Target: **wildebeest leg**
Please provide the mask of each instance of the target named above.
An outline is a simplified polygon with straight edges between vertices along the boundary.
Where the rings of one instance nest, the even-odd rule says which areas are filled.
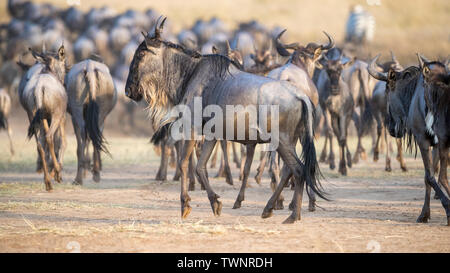
[[[195,189],[195,176],[194,171],[195,167],[194,160],[194,153],[191,153],[191,155],[189,159],[189,166],[188,170],[189,182],[189,186],[188,190],[190,191],[194,191]]]
[[[196,169],[196,173],[199,180],[205,187],[208,195],[208,199],[210,200],[211,207],[215,216],[221,215],[222,203],[217,199],[221,197],[215,193],[212,189],[209,183],[206,170],[207,162],[213,150],[217,140],[213,139],[214,140],[205,140],[202,146],[202,152],[198,160]],[[222,140],[222,150],[226,151],[226,143],[224,146]]]
[[[390,153],[391,139],[390,135],[388,134],[386,128],[384,131],[384,137],[386,145],[386,158],[385,167],[385,171],[390,172],[392,171],[391,164]]]
[[[268,156],[269,156],[269,152],[265,151],[261,151],[260,157],[260,161],[259,165],[257,169],[257,174],[255,175],[255,179],[258,184],[261,184],[261,179],[264,172],[264,171]]]
[[[373,159],[374,162],[377,162],[379,158],[380,144],[381,135],[384,130],[385,129],[383,125],[380,117],[377,112],[377,114],[374,115],[377,123],[377,134],[376,141],[374,146]]]
[[[295,145],[287,145],[282,141],[280,141],[279,146],[277,150],[282,158],[285,165],[289,167],[293,174],[295,178],[295,190],[293,198],[294,205],[295,203],[294,209],[291,214],[283,223],[285,224],[289,224],[301,219],[301,212],[302,198],[305,181],[302,177],[304,174],[304,165],[300,161],[297,156],[295,150]]]
[[[174,181],[178,181],[180,179],[181,175],[181,170],[180,166],[181,158],[181,154],[183,142],[182,141],[178,141],[175,143],[176,157],[176,170],[173,179]]]
[[[47,191],[52,191],[52,187],[50,177],[49,171],[47,165],[47,163],[45,159],[45,152],[43,148],[41,143],[38,138],[36,134],[35,137],[37,145],[38,152],[41,159],[43,171],[44,173],[44,181],[46,188]]]
[[[245,171],[245,165],[247,161],[248,151],[247,152],[247,147],[243,145],[241,145],[241,160],[239,168],[240,171],[239,178],[240,181],[243,181],[243,179]]]
[[[215,177],[217,178],[222,177],[226,177],[225,172],[225,163],[224,154],[227,152],[223,151],[223,147],[219,144],[223,141],[225,141],[226,140],[222,140],[218,141],[217,145],[221,146],[222,154],[221,152],[220,161],[219,169]]]
[[[401,168],[403,172],[406,172],[407,170],[406,164],[403,155],[402,144],[402,140],[400,139],[396,139],[397,149],[397,160],[399,161],[400,165]]]
[[[84,160],[85,152],[85,146],[86,136],[85,132],[84,121],[82,117],[80,118],[75,114],[77,113],[72,113],[72,121],[75,134],[77,142],[77,173],[74,181],[73,184],[80,185],[84,184],[83,183],[84,172],[85,164],[85,158]]]
[[[356,164],[359,162],[359,159],[362,154],[363,149],[361,144],[362,132],[361,115],[360,115],[355,112],[353,114],[352,120],[353,119],[355,126],[357,130],[357,136],[358,140],[357,142],[357,146],[353,159],[353,163]],[[362,111],[361,107],[360,110]]]
[[[229,163],[228,152],[227,140],[221,140],[220,142],[222,149],[222,151],[224,151],[223,155],[224,161],[224,166],[226,179],[226,183],[230,184],[228,185],[233,185],[233,180]],[[208,158],[209,160],[209,155]],[[212,150],[211,151],[212,153]],[[205,170],[206,172],[206,169]]]
[[[325,138],[323,148],[321,152],[321,153],[320,157],[319,162],[324,163],[326,162],[327,152],[328,136],[328,134],[325,134]]]
[[[189,158],[194,149],[195,145],[195,140],[185,140],[184,143],[181,155],[181,161],[180,165],[181,173],[181,193],[180,197],[181,205],[181,216],[183,219],[188,216],[192,209],[189,204],[190,198],[188,194],[187,174],[189,162]]]
[[[245,192],[245,187],[246,189],[249,174],[252,163],[255,150],[256,144],[249,144],[245,146],[247,151],[246,156],[245,165],[244,169],[242,182],[240,190],[236,200],[234,204],[233,209],[241,208],[241,204],[243,200],[244,202]]]
[[[214,151],[212,155],[210,166],[210,168],[215,168],[216,166],[217,158],[219,147],[219,146],[216,142],[216,145],[214,149]]]
[[[59,125],[60,120],[56,118],[54,118],[50,128],[47,119],[42,119],[42,122],[45,133],[45,138],[47,143],[48,149],[50,153],[53,164],[53,169],[55,172],[55,180],[59,183],[63,182],[62,181],[61,171],[61,167],[59,164],[58,159],[56,156],[54,144],[54,135]]]
[[[442,142],[444,141],[440,141],[438,145],[439,149],[440,168],[439,175],[439,184],[443,186],[446,191],[448,196],[450,196],[450,192],[448,182],[447,175],[448,155],[448,151],[449,151],[448,147],[445,147],[445,143]]]
[[[90,140],[87,136],[87,133],[84,137],[85,141],[84,148],[84,163],[83,178],[85,178],[87,174],[88,170],[91,170],[91,161],[90,150]],[[83,127],[84,129],[85,131],[85,127]]]
[[[233,160],[236,165],[236,167],[240,168],[241,163],[243,160],[239,158],[238,153],[237,155],[236,145],[243,146],[239,144],[234,142],[230,142],[233,154]]]
[[[60,132],[61,144],[60,151],[58,157],[61,168],[63,165],[63,161],[64,155],[67,145],[65,129],[65,116],[64,119],[61,124],[59,131]]]
[[[340,157],[339,170],[338,170],[342,175],[346,175],[347,174],[346,165],[345,154],[346,138],[345,133],[343,129],[343,123],[345,122],[344,118],[333,116],[331,122],[332,128],[333,126],[334,133],[337,137],[340,148]]]
[[[288,166],[288,165],[284,164],[282,169],[281,172],[281,178],[280,182],[267,203],[264,209],[261,217],[263,218],[267,218],[272,216],[273,212],[273,210],[278,208],[282,205],[284,198],[281,194],[285,186],[287,186],[292,176],[292,172]]]
[[[100,182],[100,178],[101,160],[100,150],[94,147],[93,150],[93,170],[92,168],[93,178],[94,182]]]
[[[169,157],[168,159],[168,153],[167,140],[163,140],[161,143],[161,157],[159,169],[155,178],[155,180],[162,181],[166,181],[167,179],[167,170]]]
[[[15,153],[14,150],[12,139],[12,130],[8,123],[7,125],[7,133],[9,141],[10,148],[10,152],[13,157]]]
[[[270,158],[269,168],[269,172],[271,179],[271,187],[273,191],[279,183],[279,166],[277,162],[277,154],[275,151],[271,151],[269,156]]]
[[[346,150],[347,166],[350,168],[352,168],[352,165],[351,154],[349,150],[347,142],[346,141],[345,148],[346,146]]]
[[[328,160],[331,171],[335,169],[335,158],[333,144],[333,135],[330,129],[328,136],[329,140],[329,155]]]
[[[433,183],[436,183],[432,174],[431,170],[430,149],[428,144],[424,143],[423,139],[422,141],[418,141],[419,146],[421,153],[425,171],[425,178],[424,178],[426,190],[425,193],[425,198],[423,207],[420,215],[416,222],[427,223],[430,218],[430,201],[431,187]],[[438,188],[440,186],[436,185]]]
[[[172,168],[176,168],[177,161],[176,160],[175,150],[173,146],[172,145],[169,147],[170,153],[170,157],[169,166]]]

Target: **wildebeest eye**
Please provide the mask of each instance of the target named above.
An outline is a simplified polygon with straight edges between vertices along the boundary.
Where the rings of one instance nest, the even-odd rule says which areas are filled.
[[[140,51],[138,54],[139,59],[140,58],[144,57],[145,53],[144,51]]]

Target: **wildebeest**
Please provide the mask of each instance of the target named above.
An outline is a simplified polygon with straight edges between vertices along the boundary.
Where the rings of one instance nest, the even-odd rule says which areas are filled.
[[[12,140],[12,129],[9,125],[8,121],[8,117],[11,109],[11,100],[9,95],[5,88],[0,88],[0,130],[4,129],[7,131],[10,147],[11,156],[12,155],[14,155],[14,150]]]
[[[108,153],[103,134],[103,129],[105,118],[111,111],[115,105],[117,100],[117,92],[108,68],[105,64],[89,59],[88,59],[74,65],[68,73],[65,81],[68,97],[68,111],[72,117],[72,121],[77,141],[77,155],[78,163],[77,174],[73,183],[81,185],[83,181],[84,170],[90,169],[90,158],[88,154],[89,139],[93,143],[93,179],[96,183],[100,181],[100,172],[102,168],[100,151]]]
[[[391,136],[387,133],[386,126],[385,122],[387,118],[387,107],[386,86],[386,82],[382,81],[378,81],[375,86],[373,90],[372,97],[370,100],[371,110],[373,116],[377,124],[377,137],[373,153],[373,160],[376,162],[379,158],[380,142],[382,133],[383,133],[386,145],[386,153],[385,170],[389,172],[393,169],[391,168],[390,153],[390,142]],[[397,60],[391,51],[391,61],[384,62],[379,69],[383,72],[387,73],[390,68],[396,71],[400,71],[404,69]],[[401,139],[396,138],[397,154],[397,158],[403,171],[407,171],[406,163],[403,157],[403,151],[402,149],[403,145]]]
[[[445,189],[448,195],[450,196],[450,191],[447,178],[448,155],[450,144],[450,76],[449,71],[445,65],[438,61],[429,61],[424,57],[419,55],[420,66],[424,80],[425,95],[425,99],[428,110],[427,115],[425,119],[427,130],[435,134],[438,140],[437,146],[439,153],[440,168],[439,173],[439,182]]]
[[[67,105],[67,96],[66,91],[63,85],[66,71],[64,46],[61,46],[56,54],[44,51],[40,53],[33,51],[33,56],[40,62],[30,68],[23,76],[19,85],[19,95],[20,101],[27,113],[30,123],[28,130],[28,138],[35,136],[38,150],[38,164],[37,171],[43,170],[44,174],[44,180],[47,191],[51,191],[52,188],[50,176],[54,173],[54,178],[57,182],[61,182],[62,159],[66,144],[65,139],[65,117]]]
[[[412,148],[413,142],[418,145],[421,153],[425,171],[425,176],[424,180],[426,189],[424,203],[421,213],[416,221],[426,223],[430,218],[430,201],[431,187],[434,189],[442,204],[446,212],[448,225],[450,225],[450,201],[442,191],[433,176],[433,171],[430,147],[437,144],[437,138],[433,131],[430,131],[426,124],[426,118],[428,111],[425,101],[424,92],[424,83],[422,74],[419,68],[414,66],[409,67],[401,71],[396,71],[391,69],[386,73],[377,71],[374,65],[379,55],[371,62],[369,71],[372,76],[377,79],[386,82],[387,106],[387,111],[388,115],[387,122],[389,133],[396,138],[402,138],[406,136],[408,145]]]
[[[167,115],[174,106],[181,104],[187,106],[193,114],[193,97],[201,96],[203,106],[214,104],[224,109],[226,105],[279,105],[279,135],[278,139],[262,140],[259,135],[256,140],[249,139],[248,134],[250,130],[246,124],[244,140],[231,139],[244,144],[252,144],[253,149],[257,143],[277,142],[278,146],[277,150],[280,154],[285,164],[284,171],[290,170],[296,178],[295,192],[294,197],[296,206],[292,214],[286,219],[284,223],[292,223],[300,219],[300,212],[302,195],[305,184],[321,197],[326,198],[317,179],[318,171],[318,164],[316,160],[312,126],[313,120],[313,107],[307,95],[300,96],[295,87],[289,83],[247,73],[239,70],[237,65],[225,56],[215,54],[211,55],[203,55],[193,52],[175,44],[159,39],[164,23],[164,19],[160,25],[156,25],[152,35],[147,35],[136,51],[131,65],[126,87],[126,95],[137,102],[144,98],[148,101],[152,112],[160,126],[173,119],[166,120]],[[211,189],[206,172],[206,164],[215,146],[217,139],[213,136],[204,142],[196,170],[197,176],[206,189],[214,215],[220,215],[222,206],[218,195]],[[192,209],[189,204],[190,198],[187,191],[187,169],[189,157],[193,150],[196,140],[192,139],[185,139],[181,160],[181,217],[186,218]],[[303,147],[303,162],[297,157],[295,147],[298,138],[301,138]],[[236,125],[236,114],[231,117],[223,117],[229,122]],[[271,213],[271,208],[267,207],[262,216]],[[208,118],[204,117],[202,122],[208,122]]]
[[[347,175],[347,169],[346,165],[351,166],[351,156],[347,144],[347,133],[348,127],[353,115],[355,104],[348,85],[343,79],[341,74],[343,70],[353,64],[354,60],[355,59],[342,63],[342,55],[336,60],[328,60],[326,56],[324,57],[326,61],[324,65],[324,70],[322,70],[317,83],[317,88],[319,92],[319,99],[322,109],[329,112],[331,120],[330,119],[331,126],[340,146],[340,155],[339,172],[343,175]],[[330,148],[330,157],[333,151]],[[330,139],[330,145],[332,142],[331,137]],[[346,163],[346,156],[347,158],[347,165]]]

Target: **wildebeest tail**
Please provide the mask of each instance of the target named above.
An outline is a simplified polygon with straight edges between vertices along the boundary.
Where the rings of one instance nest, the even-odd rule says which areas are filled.
[[[316,151],[314,143],[314,131],[313,126],[315,109],[309,98],[300,98],[302,105],[302,116],[303,126],[305,129],[303,135],[301,139],[302,147],[302,158],[304,166],[304,177],[307,187],[309,187],[320,197],[326,200],[329,200],[326,195],[320,182],[321,175],[318,162],[317,163]],[[298,157],[297,160],[301,163]]]
[[[94,148],[109,154],[109,152],[106,146],[107,142],[103,135],[99,124],[100,108],[98,103],[96,100],[96,93],[98,86],[98,71],[94,68],[87,67],[89,68],[84,72],[87,85],[88,85],[89,96],[89,100],[88,104],[84,106],[83,113],[84,119],[87,133],[93,144]]]
[[[30,139],[34,136],[32,135],[37,135],[37,133],[38,131],[43,118],[44,118],[44,113],[42,109],[38,109],[35,114],[28,128],[28,138]]]

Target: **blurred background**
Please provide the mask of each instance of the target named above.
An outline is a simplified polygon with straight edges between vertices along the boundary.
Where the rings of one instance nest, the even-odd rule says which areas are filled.
[[[194,27],[217,24],[217,28],[226,33],[225,38],[211,34],[207,38],[220,44],[227,38],[233,47],[237,46],[235,39],[237,31],[243,29],[242,22],[253,28],[263,28],[274,36],[286,27],[287,31],[283,36],[283,41],[291,43],[298,42],[302,45],[312,42],[323,43],[327,41],[322,31],[326,31],[335,39],[337,46],[343,47],[349,27],[358,28],[358,23],[350,22],[351,13],[364,14],[370,33],[365,33],[366,37],[358,44],[363,50],[362,60],[381,53],[381,62],[389,58],[391,49],[403,66],[417,64],[415,52],[419,52],[431,59],[447,59],[450,52],[450,0],[398,0],[394,1],[378,0],[281,0],[277,1],[261,0],[220,1],[206,0],[146,0],[134,1],[112,0],[40,0],[32,1],[33,6],[22,4],[28,2],[21,0],[2,0],[0,7],[0,22],[4,27],[2,37],[4,55],[2,68],[8,59],[16,61],[20,58],[25,61],[32,62],[27,56],[20,56],[29,46],[39,49],[44,39],[48,48],[53,51],[64,39],[66,47],[74,53],[70,62],[75,62],[91,53],[98,54],[108,65],[122,94],[128,70],[129,61],[139,40],[141,31],[151,31],[152,26],[161,14],[169,18],[164,30],[166,39],[181,43],[181,33],[188,31],[195,33]],[[145,105],[137,105],[122,97],[111,117],[107,118],[106,128],[114,128],[112,134],[129,134],[143,136],[151,135],[151,130],[144,110]],[[28,121],[21,107],[14,107],[10,117],[16,124],[23,121],[23,129],[27,127]],[[198,36],[191,38],[187,35],[184,45],[195,40],[194,48],[205,53],[209,50],[211,43],[206,50],[201,46],[209,42]],[[15,38],[21,38],[12,44],[11,29],[17,32]],[[104,34],[106,51],[102,52],[100,46]],[[77,47],[84,46],[80,54],[85,56],[75,56]],[[85,49],[93,42],[95,48],[89,51]],[[18,105],[14,92],[10,90],[11,95]],[[124,120],[129,116],[129,121]],[[11,10],[17,14],[11,14]],[[124,27],[128,32],[124,33]]]

